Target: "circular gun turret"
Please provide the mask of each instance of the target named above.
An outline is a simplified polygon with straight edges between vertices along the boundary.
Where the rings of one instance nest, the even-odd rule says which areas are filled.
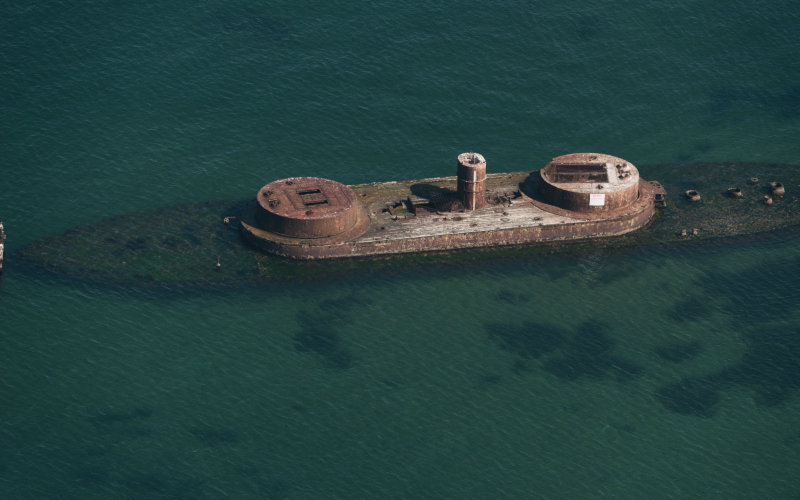
[[[640,181],[638,171],[631,163],[620,158],[609,155],[589,153],[578,153],[560,156],[552,160],[541,172],[540,192],[544,200],[551,205],[579,213],[587,213],[608,212],[625,208],[638,200]]]
[[[273,182],[265,186],[258,192],[257,199],[258,204],[255,218],[262,229],[281,235],[296,238],[324,238],[337,235],[352,228],[358,219],[358,209],[355,195],[351,188],[334,181],[313,177],[294,177]]]

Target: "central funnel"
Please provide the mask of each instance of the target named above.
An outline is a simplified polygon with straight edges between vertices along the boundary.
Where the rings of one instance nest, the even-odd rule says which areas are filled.
[[[457,186],[457,194],[459,200],[467,210],[475,210],[483,208],[486,204],[486,162],[483,156],[476,153],[470,152],[458,155]]]

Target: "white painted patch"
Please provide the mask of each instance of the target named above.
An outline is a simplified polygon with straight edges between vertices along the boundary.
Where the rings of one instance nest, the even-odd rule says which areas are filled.
[[[605,202],[605,194],[590,194],[589,205],[590,206],[604,206]]]

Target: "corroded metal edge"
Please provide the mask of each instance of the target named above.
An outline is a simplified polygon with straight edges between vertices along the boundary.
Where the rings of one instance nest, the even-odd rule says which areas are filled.
[[[584,220],[578,223],[559,225],[555,224],[433,236],[374,242],[358,241],[358,237],[370,227],[370,215],[366,206],[360,203],[359,220],[354,228],[334,237],[311,240],[304,240],[284,237],[258,229],[253,215],[255,208],[252,203],[243,209],[240,229],[245,239],[261,249],[271,253],[291,258],[308,259],[345,257],[384,254],[418,252],[476,247],[513,245],[546,241],[592,238],[621,235],[639,228],[649,221],[655,209],[653,185],[640,179],[640,196],[630,207],[601,214],[581,214],[577,217],[564,211],[558,214]],[[371,185],[396,185],[400,187],[413,183],[434,181],[434,179],[374,184]],[[525,199],[534,206],[543,208],[532,199]],[[453,178],[436,178],[439,182]],[[562,210],[548,205],[549,210]],[[500,177],[514,174],[495,174]]]
[[[545,202],[536,186],[528,179],[521,187],[521,191],[530,201],[535,206],[547,212],[554,214],[577,219],[590,220],[602,220],[623,217],[632,213],[639,212],[645,209],[645,205],[653,203],[656,188],[650,181],[646,181],[640,178],[638,189],[639,195],[636,201],[628,206],[618,209],[605,212],[581,212],[573,211],[554,206]],[[664,191],[660,184],[656,183],[661,191]]]
[[[315,247],[337,245],[358,237],[366,231],[371,222],[367,208],[362,205],[358,205],[358,215],[355,224],[349,229],[337,235],[323,238],[293,238],[262,230],[258,226],[256,219],[256,214],[259,205],[255,202],[250,202],[243,209],[240,216],[240,231],[247,240],[260,248],[270,252],[283,254],[277,250],[281,247]]]

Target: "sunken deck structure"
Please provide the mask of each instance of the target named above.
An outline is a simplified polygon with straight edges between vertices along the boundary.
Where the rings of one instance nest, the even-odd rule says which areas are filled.
[[[262,250],[287,257],[309,259],[455,249],[459,248],[523,244],[532,242],[603,237],[624,234],[643,226],[653,215],[656,197],[663,201],[666,193],[659,183],[640,179],[637,169],[629,162],[613,156],[588,153],[571,154],[555,158],[541,170],[487,175],[485,158],[478,153],[464,153],[458,157],[457,176],[407,181],[348,186],[330,180],[312,177],[298,177],[274,181],[259,190],[256,199],[245,206],[240,216],[240,230],[244,238]]]

